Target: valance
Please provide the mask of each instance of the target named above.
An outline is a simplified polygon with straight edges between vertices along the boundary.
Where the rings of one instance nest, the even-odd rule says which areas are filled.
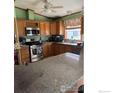
[[[81,18],[75,18],[73,19],[65,20],[64,23],[65,26],[76,26],[81,25]]]

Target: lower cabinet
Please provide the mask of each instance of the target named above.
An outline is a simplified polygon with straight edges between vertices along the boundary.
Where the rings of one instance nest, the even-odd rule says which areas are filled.
[[[50,42],[46,42],[48,43],[44,43],[43,46],[43,54],[44,58],[48,57],[53,55],[52,50],[52,43]]]
[[[59,44],[55,43],[53,46],[54,46],[54,55],[56,55],[68,52],[72,52],[72,46],[70,45]]]
[[[65,45],[66,44],[52,43],[48,42],[43,45],[43,50],[44,58],[52,56],[54,56],[64,53],[69,52],[77,54],[80,54],[81,47],[79,46]]]
[[[64,44],[60,44],[54,43],[53,46],[54,46],[53,49],[54,51],[53,52],[54,54],[52,55],[56,55],[68,52],[74,53],[79,55],[80,54],[81,46],[69,45]]]
[[[29,51],[29,47],[21,47],[20,51],[21,55],[21,63],[24,64],[28,63],[30,60]]]

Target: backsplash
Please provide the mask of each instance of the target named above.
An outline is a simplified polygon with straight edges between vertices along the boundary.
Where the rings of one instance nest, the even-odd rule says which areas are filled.
[[[39,35],[37,36],[24,36],[19,38],[23,38],[30,39],[35,39],[35,41],[37,41],[42,40],[43,42],[48,41],[49,37],[50,36]]]
[[[41,35],[41,40],[44,41],[48,41],[50,36],[47,36]]]

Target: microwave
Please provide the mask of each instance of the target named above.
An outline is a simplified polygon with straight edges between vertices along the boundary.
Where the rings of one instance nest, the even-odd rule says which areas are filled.
[[[40,33],[40,29],[39,28],[27,27],[25,29],[25,35],[28,36],[33,36],[41,34]]]

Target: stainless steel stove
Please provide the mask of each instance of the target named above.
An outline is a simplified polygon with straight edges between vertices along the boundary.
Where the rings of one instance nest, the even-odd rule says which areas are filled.
[[[42,45],[31,45],[29,46],[30,52],[30,62],[34,62],[38,61],[43,58],[43,50]]]

